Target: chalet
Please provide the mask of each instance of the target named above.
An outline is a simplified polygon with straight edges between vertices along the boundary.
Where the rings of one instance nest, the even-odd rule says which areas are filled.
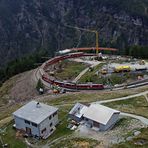
[[[28,135],[45,139],[51,135],[54,131],[56,129],[55,127],[58,123],[58,108],[34,101],[32,101],[30,102],[19,109],[13,113],[14,121],[15,119],[15,125],[16,129],[21,130],[27,133]]]
[[[100,131],[105,131],[112,128],[114,126],[118,119],[120,112],[116,110],[104,106],[99,104],[91,104],[90,106],[86,106],[82,104],[78,103],[72,108],[72,109],[69,113],[69,117],[73,120],[74,120],[78,122],[84,121],[85,125],[91,128],[94,128]]]

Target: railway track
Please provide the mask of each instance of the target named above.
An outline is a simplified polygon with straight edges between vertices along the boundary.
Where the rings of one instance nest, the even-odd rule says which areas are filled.
[[[144,79],[142,80],[136,81],[125,85],[121,85],[116,87],[113,87],[113,90],[117,90],[126,89],[134,88],[143,86],[148,85],[148,79]],[[109,89],[108,87],[107,89]]]
[[[46,74],[46,69],[50,66],[51,66],[59,62],[60,61],[71,58],[75,58],[87,56],[96,56],[96,54],[89,54],[80,52],[78,53],[73,53],[61,56],[58,56],[49,60],[42,64],[40,68],[39,68],[35,74],[38,80],[40,78],[42,79],[43,83],[46,87],[51,88],[51,85],[56,85],[60,87],[69,91],[89,90],[109,90],[109,89],[113,90],[117,90],[133,88],[142,86],[147,85],[148,85],[148,79],[141,80],[137,81],[124,85],[115,86],[113,87],[105,86],[102,84],[80,84],[69,82],[65,82],[59,81],[49,77],[47,73]]]

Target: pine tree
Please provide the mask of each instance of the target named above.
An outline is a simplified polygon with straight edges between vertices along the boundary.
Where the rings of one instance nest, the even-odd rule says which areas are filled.
[[[40,89],[40,88],[44,89],[44,86],[40,78],[37,83],[37,84],[36,88],[38,92]]]

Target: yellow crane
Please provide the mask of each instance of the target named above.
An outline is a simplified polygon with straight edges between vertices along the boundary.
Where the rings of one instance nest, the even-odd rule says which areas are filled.
[[[97,56],[99,52],[99,35],[98,31],[94,30],[87,29],[78,27],[76,27],[69,25],[64,25],[67,27],[76,29],[89,32],[95,33],[96,37],[96,52]]]

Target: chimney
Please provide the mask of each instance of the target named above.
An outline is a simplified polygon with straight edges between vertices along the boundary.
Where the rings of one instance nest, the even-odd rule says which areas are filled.
[[[36,107],[39,108],[41,107],[40,103],[38,102],[37,101]]]

